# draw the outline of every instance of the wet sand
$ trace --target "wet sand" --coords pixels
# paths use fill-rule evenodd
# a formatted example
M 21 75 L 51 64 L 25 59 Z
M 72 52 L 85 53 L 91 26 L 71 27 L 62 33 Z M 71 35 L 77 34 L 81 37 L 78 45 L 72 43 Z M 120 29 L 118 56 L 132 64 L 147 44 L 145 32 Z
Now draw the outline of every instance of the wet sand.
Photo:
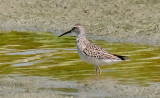
M 73 81 L 60 81 L 56 79 L 44 77 L 32 76 L 11 75 L 7 75 L 2 78 L 0 78 L 0 98 L 47 98 L 72 98 L 76 97 L 81 98 L 91 98 L 95 97 L 102 98 L 106 97 L 113 98 L 156 98 L 160 97 L 160 85 L 158 84 L 153 84 L 150 86 L 145 86 L 147 87 L 142 86 L 132 85 L 123 85 L 118 83 L 117 81 L 109 79 L 107 80 L 97 80 L 97 79 L 90 81 L 85 81 L 81 83 L 77 83 Z
M 104 40 L 120 42 L 131 43 L 145 44 L 154 45 L 160 45 L 160 32 L 159 34 L 160 26 L 160 21 L 159 23 L 160 15 L 160 5 L 159 7 L 160 2 L 157 0 L 106 0 L 108 1 L 100 0 L 95 1 L 91 0 L 84 0 L 78 1 L 72 0 L 68 1 L 56 0 L 17 0 L 0 0 L 0 30 L 5 32 L 14 30 L 19 31 L 27 31 L 48 32 L 61 33 L 71 28 L 74 24 L 79 23 L 84 24 L 88 35 L 97 36 L 101 36 L 98 38 L 103 38 Z

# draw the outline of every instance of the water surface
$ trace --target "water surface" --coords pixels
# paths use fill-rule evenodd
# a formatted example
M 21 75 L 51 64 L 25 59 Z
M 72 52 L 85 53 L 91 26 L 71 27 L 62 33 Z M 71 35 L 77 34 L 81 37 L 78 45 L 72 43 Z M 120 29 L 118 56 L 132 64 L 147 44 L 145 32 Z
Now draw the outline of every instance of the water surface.
M 95 71 L 94 66 L 83 62 L 79 57 L 76 50 L 75 43 L 75 37 L 66 36 L 59 38 L 55 35 L 51 33 L 43 33 L 13 32 L 8 33 L 0 33 L 0 75 L 2 76 L 8 74 L 20 74 L 28 76 L 43 76 L 57 78 L 62 81 L 75 81 L 79 82 L 83 80 L 89 80 L 95 78 Z M 112 78 L 118 80 L 125 84 L 128 83 L 142 85 L 153 83 L 160 83 L 160 47 L 156 46 L 139 45 L 133 44 L 125 44 L 119 43 L 107 42 L 103 40 L 89 40 L 98 46 L 102 47 L 112 53 L 122 55 L 126 55 L 130 57 L 130 61 L 115 64 L 101 67 L 103 72 L 99 79 L 103 79 Z

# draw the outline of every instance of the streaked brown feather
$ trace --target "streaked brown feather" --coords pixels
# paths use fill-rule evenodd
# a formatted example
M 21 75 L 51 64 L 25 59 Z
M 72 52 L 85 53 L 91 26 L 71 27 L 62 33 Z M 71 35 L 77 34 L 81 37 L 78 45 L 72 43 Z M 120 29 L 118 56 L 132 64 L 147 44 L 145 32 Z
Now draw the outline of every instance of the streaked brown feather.
M 88 43 L 85 48 L 83 48 L 82 52 L 87 56 L 92 58 L 99 59 L 109 59 L 118 60 L 122 60 L 120 58 L 115 55 L 114 55 L 103 49 L 91 43 Z

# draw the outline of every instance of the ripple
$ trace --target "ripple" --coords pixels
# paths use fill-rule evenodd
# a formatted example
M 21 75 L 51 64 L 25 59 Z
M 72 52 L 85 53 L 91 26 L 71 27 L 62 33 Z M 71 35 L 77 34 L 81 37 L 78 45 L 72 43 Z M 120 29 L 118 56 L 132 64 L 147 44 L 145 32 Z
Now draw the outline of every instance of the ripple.
M 21 52 L 10 53 L 6 53 L 6 55 L 26 55 L 33 54 L 44 53 L 51 52 L 55 52 L 57 50 L 45 50 L 41 49 L 39 50 L 34 50 Z
M 41 63 L 43 61 L 41 60 L 35 60 L 37 61 L 29 62 L 22 63 L 16 64 L 11 65 L 17 67 L 24 66 L 29 66 L 33 65 L 37 63 Z

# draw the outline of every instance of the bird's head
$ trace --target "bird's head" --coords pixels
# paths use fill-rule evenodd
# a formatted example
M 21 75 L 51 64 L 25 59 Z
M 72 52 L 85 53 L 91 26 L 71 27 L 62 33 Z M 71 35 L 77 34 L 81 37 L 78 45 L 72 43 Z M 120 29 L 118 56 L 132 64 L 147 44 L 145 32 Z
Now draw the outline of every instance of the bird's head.
M 85 30 L 83 26 L 84 25 L 79 24 L 75 24 L 73 28 L 70 30 L 58 36 L 60 37 L 69 33 L 75 32 L 77 35 L 80 34 L 85 34 Z

